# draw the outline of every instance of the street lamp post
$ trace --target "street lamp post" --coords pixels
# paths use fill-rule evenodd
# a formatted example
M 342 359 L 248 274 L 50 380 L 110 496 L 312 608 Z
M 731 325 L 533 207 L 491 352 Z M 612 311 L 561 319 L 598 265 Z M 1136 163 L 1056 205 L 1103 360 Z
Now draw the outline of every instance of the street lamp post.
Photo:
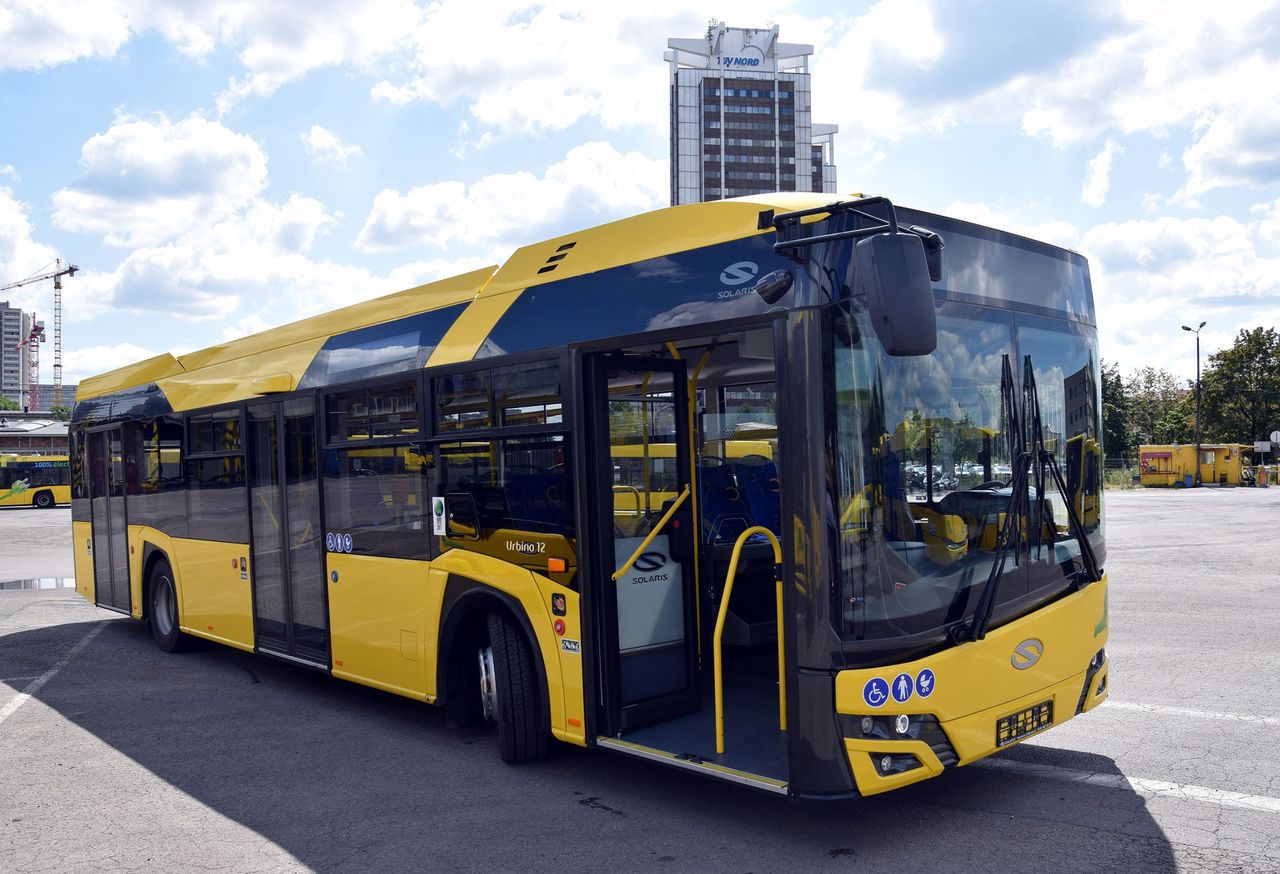
M 1194 485 L 1198 488 L 1201 484 L 1201 437 L 1200 420 L 1201 398 L 1200 355 L 1199 332 L 1207 323 L 1203 320 L 1196 329 L 1185 325 L 1181 326 L 1183 330 L 1194 333 L 1196 337 L 1196 399 L 1195 432 L 1196 449 L 1194 479 Z

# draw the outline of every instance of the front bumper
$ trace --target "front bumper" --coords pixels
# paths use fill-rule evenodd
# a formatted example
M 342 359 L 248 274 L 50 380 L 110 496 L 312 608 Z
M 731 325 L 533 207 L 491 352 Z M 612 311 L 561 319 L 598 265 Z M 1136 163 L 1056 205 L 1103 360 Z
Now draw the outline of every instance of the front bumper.
M 861 795 L 877 794 L 936 776 L 949 766 L 968 764 L 1098 706 L 1107 697 L 1109 665 L 1104 649 L 1108 635 L 1106 578 L 1100 581 L 1020 619 L 989 632 L 983 640 L 963 644 L 912 662 L 886 667 L 838 672 L 836 676 L 836 707 L 850 767 Z M 1047 725 L 1029 724 L 1028 734 L 999 738 L 996 723 L 1052 701 L 1052 719 Z M 911 727 L 905 736 L 885 727 L 904 714 Z M 870 717 L 875 729 L 863 733 L 864 718 Z

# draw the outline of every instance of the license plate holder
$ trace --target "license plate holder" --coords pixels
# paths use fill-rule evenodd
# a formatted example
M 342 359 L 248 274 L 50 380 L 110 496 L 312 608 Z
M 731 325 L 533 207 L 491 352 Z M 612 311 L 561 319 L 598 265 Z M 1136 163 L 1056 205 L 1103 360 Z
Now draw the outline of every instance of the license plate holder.
M 1053 700 L 1049 699 L 996 720 L 995 732 L 996 748 L 1002 748 L 1044 730 L 1053 725 Z

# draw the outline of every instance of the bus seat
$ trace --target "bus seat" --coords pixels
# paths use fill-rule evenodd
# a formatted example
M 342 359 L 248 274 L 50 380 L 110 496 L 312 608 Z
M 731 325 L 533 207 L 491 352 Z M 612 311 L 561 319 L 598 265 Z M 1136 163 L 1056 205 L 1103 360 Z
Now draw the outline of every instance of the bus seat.
M 776 463 L 761 456 L 759 461 L 741 460 L 734 464 L 739 485 L 749 507 L 754 524 L 765 527 L 780 537 L 782 529 L 780 480 Z
M 530 530 L 565 533 L 570 526 L 568 502 L 571 496 L 567 476 L 561 473 L 543 472 L 513 475 L 509 477 L 506 486 L 507 505 L 513 524 L 525 523 L 534 527 Z
M 737 482 L 732 465 L 726 463 L 699 465 L 699 497 L 706 541 L 711 545 L 732 544 L 741 533 L 751 526 L 752 518 L 750 509 Z

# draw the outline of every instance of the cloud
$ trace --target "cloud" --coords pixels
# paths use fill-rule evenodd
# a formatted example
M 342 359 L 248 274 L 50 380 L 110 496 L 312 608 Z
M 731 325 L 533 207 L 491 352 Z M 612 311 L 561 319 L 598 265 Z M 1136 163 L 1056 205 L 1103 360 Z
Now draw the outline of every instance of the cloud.
M 1114 158 L 1124 152 L 1124 148 L 1118 145 L 1114 140 L 1108 139 L 1102 151 L 1088 162 L 1085 180 L 1081 196 L 1082 201 L 1090 206 L 1099 207 L 1105 203 L 1110 183 L 1110 175 Z
M 36 0 L 16 0 L 0 8 L 0 44 L 4 49 L 0 54 L 0 69 L 35 70 L 93 57 L 111 57 L 130 37 L 130 11 L 124 4 L 110 0 L 60 0 L 56 4 Z
M 328 162 L 345 166 L 349 159 L 360 157 L 363 153 L 360 145 L 344 143 L 336 134 L 317 124 L 300 135 L 306 154 L 318 162 Z
M 234 132 L 218 123 L 195 115 L 174 123 L 162 114 L 147 118 L 120 116 L 106 132 L 91 137 L 81 149 L 82 177 L 53 195 L 53 222 L 64 230 L 102 234 L 108 245 L 131 246 L 154 244 L 172 238 L 182 230 L 222 219 L 245 207 L 266 187 L 267 156 L 251 136 Z
M 636 152 L 619 153 L 608 143 L 592 142 L 573 148 L 563 161 L 549 167 L 541 179 L 528 172 L 488 175 L 469 185 L 456 181 L 436 182 L 403 192 L 387 189 L 378 194 L 355 244 L 363 252 L 383 252 L 415 247 L 430 247 L 443 250 L 458 245 L 509 249 L 555 233 L 599 223 L 661 206 L 668 196 L 667 161 L 650 159 Z
M 68 348 L 63 354 L 64 377 L 63 382 L 68 385 L 77 384 L 87 377 L 150 358 L 160 353 L 158 350 L 126 342 L 112 345 L 99 345 L 76 348 Z
M 415 53 L 408 76 L 388 77 L 373 87 L 373 97 L 396 104 L 422 101 L 447 106 L 462 104 L 479 126 L 508 134 L 563 130 L 587 118 L 598 119 L 605 128 L 665 126 L 668 101 L 653 96 L 666 94 L 668 71 L 661 58 L 668 37 L 697 37 L 706 32 L 706 18 L 678 0 L 649 0 L 641 10 L 623 6 L 551 0 L 521 7 L 495 0 L 441 0 L 430 5 L 413 35 Z M 822 28 L 785 14 L 791 3 L 745 0 L 735 5 L 734 20 L 749 25 L 776 19 L 787 41 L 807 40 Z
M 365 68 L 398 49 L 405 36 L 412 32 L 422 13 L 411 0 L 313 0 L 304 4 L 245 3 L 240 0 L 142 0 L 127 4 L 113 0 L 60 0 L 56 3 L 16 0 L 0 11 L 0 69 L 39 69 L 96 57 L 112 57 L 133 37 L 149 32 L 156 32 L 183 54 L 198 60 L 223 47 L 234 50 L 244 73 L 232 78 L 217 102 L 224 112 L 246 96 L 264 96 L 318 68 L 342 64 Z
M 1150 363 L 1184 375 L 1194 372 L 1194 347 L 1184 342 L 1179 325 L 1193 321 L 1208 321 L 1201 343 L 1208 349 L 1230 345 L 1238 325 L 1271 323 L 1280 300 L 1280 253 L 1272 226 L 1279 202 L 1257 206 L 1247 221 L 1229 216 L 1180 219 L 1168 216 L 1148 221 L 1128 221 L 1100 224 L 1086 231 L 1079 248 L 1090 259 L 1104 358 L 1120 361 L 1123 370 Z
M 59 255 L 52 246 L 37 241 L 33 236 L 33 228 L 28 213 L 30 206 L 16 199 L 10 187 L 0 185 L 0 286 L 46 270 Z M 52 282 L 46 280 L 0 292 L 0 299 L 8 301 L 14 306 L 27 310 L 48 311 L 52 304 Z
M 1280 180 L 1280 119 L 1274 109 L 1280 102 L 1280 84 L 1273 81 L 1248 90 L 1202 123 L 1198 128 L 1199 136 L 1183 153 L 1183 162 L 1188 174 L 1187 181 L 1179 196 L 1189 198 L 1220 188 L 1237 186 L 1258 187 Z M 1259 73 L 1280 77 L 1280 65 Z

